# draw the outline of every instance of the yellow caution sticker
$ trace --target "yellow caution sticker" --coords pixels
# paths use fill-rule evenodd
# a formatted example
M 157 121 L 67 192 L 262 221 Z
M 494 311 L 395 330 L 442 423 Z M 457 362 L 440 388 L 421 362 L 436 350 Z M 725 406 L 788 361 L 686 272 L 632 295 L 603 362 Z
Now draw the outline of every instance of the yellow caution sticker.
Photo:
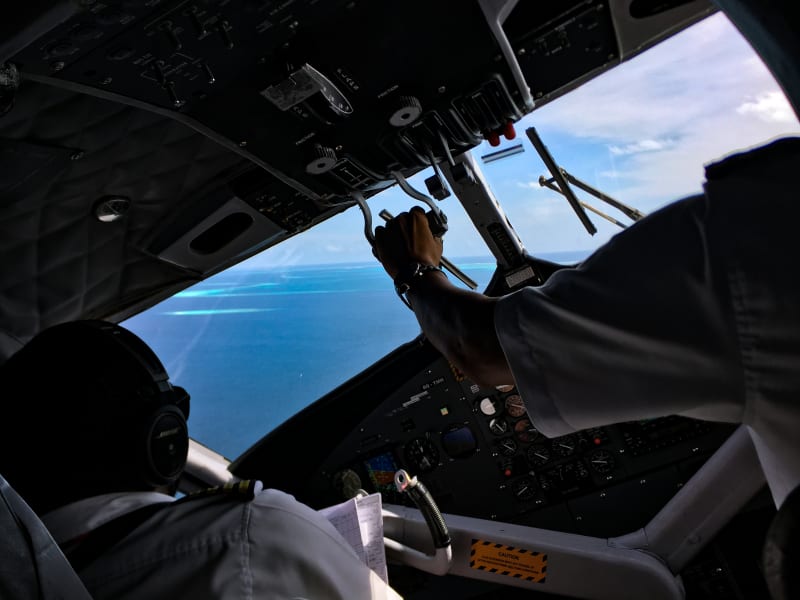
M 545 583 L 547 567 L 547 555 L 542 553 L 521 548 L 481 540 L 473 539 L 471 549 L 470 567 L 475 569 L 516 578 L 536 583 Z

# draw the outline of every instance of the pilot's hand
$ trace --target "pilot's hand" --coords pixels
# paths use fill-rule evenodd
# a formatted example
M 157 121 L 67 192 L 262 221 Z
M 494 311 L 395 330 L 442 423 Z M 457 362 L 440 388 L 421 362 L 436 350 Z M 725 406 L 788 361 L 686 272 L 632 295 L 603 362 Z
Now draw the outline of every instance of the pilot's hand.
M 375 230 L 375 242 L 373 253 L 393 280 L 396 277 L 400 269 L 411 263 L 416 262 L 438 266 L 441 261 L 443 243 L 441 238 L 433 237 L 425 212 L 421 207 L 415 206 L 410 211 L 400 213 L 394 218 L 387 222 L 386 226 L 378 226 Z

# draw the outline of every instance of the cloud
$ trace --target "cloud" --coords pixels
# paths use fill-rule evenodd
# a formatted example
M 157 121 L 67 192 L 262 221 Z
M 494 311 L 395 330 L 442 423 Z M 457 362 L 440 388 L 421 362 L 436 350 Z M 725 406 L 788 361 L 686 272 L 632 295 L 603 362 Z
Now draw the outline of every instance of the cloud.
M 529 181 L 516 181 L 516 186 L 521 189 L 528 190 L 538 191 L 543 190 L 543 186 L 541 186 L 538 180 L 533 180 Z
M 751 115 L 766 122 L 777 123 L 791 123 L 795 120 L 795 116 L 791 107 L 782 92 L 776 90 L 772 90 L 760 94 L 753 100 L 742 103 L 736 110 L 738 114 L 747 116 Z
M 753 94 L 770 92 L 770 102 L 778 103 L 782 95 L 772 76 L 748 44 L 722 13 L 717 13 L 610 70 L 558 99 L 535 110 L 529 117 L 535 119 L 537 128 L 564 131 L 579 137 L 611 141 L 621 148 L 647 140 L 657 141 L 678 140 L 691 133 L 704 121 L 725 112 L 736 116 L 738 107 L 747 102 L 753 102 Z
M 615 169 L 611 169 L 607 170 L 603 170 L 598 172 L 596 176 L 609 179 L 621 179 L 630 178 L 634 175 L 630 172 L 626 171 L 622 171 Z
M 722 13 L 717 13 L 553 101 L 535 110 L 524 118 L 535 125 L 560 160 L 569 161 L 570 172 L 627 204 L 649 211 L 665 203 L 702 190 L 705 165 L 733 152 L 747 149 L 788 133 L 800 133 L 800 125 L 774 78 L 748 44 Z M 594 151 L 593 162 L 581 162 L 569 153 L 569 144 L 557 150 L 554 141 L 560 139 L 575 140 Z
M 669 147 L 675 146 L 677 140 L 669 139 L 658 140 L 656 139 L 647 139 L 627 144 L 623 146 L 615 145 L 609 145 L 608 148 L 611 153 L 618 156 L 623 156 L 632 154 L 636 154 L 644 152 L 653 152 L 663 150 Z

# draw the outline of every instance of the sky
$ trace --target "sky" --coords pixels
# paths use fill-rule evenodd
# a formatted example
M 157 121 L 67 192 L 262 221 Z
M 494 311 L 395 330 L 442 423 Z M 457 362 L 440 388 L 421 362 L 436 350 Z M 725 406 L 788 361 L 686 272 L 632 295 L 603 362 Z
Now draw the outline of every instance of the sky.
M 595 249 L 623 229 L 589 213 L 599 232 L 590 236 L 563 196 L 538 185 L 539 175 L 550 175 L 524 132 L 534 126 L 556 162 L 575 177 L 646 214 L 676 199 L 701 191 L 705 165 L 733 152 L 756 146 L 787 133 L 800 133 L 800 124 L 777 83 L 748 44 L 722 13 L 716 13 L 559 98 L 535 109 L 516 124 L 517 138 L 494 149 L 485 142 L 471 150 L 508 218 L 530 254 L 545 256 L 549 253 Z M 355 207 L 234 267 L 249 268 L 375 261 L 363 233 L 364 223 L 359 207 Z M 440 204 L 450 223 L 443 244 L 447 258 L 490 255 L 459 203 L 453 196 Z M 375 225 L 380 224 L 379 211 L 385 208 L 395 215 L 419 203 L 394 186 L 369 200 Z M 479 156 L 522 142 L 525 152 L 484 165 Z M 576 189 L 577 197 L 628 225 L 631 221 L 613 208 Z M 427 169 L 408 180 L 419 190 L 425 191 L 423 179 L 431 174 Z

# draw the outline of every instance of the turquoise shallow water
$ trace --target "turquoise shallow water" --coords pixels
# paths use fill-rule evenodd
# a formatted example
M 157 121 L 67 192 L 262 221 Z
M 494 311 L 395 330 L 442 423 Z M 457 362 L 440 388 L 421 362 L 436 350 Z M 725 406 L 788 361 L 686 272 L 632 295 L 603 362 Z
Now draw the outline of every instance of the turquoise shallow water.
M 173 383 L 184 386 L 193 397 L 189 425 L 192 437 L 232 459 L 279 424 L 397 347 L 420 334 L 415 317 L 396 297 L 389 278 L 378 263 L 305 266 L 259 270 L 233 269 L 202 282 L 123 323 L 150 344 L 164 363 Z M 479 258 L 452 261 L 484 288 L 495 269 L 494 261 Z M 541 256 L 554 262 L 572 263 L 584 257 L 586 252 Z

